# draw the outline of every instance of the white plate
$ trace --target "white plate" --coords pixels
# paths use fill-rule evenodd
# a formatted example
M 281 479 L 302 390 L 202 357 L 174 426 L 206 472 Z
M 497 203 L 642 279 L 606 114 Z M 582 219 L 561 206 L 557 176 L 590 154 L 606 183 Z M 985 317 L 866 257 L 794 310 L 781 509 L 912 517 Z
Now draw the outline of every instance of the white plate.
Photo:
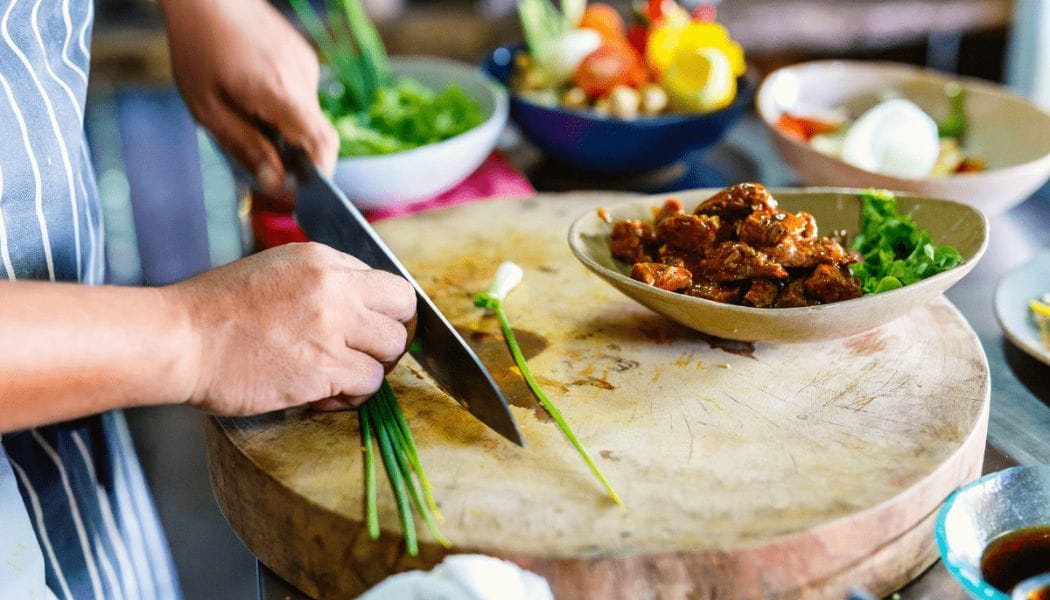
M 1043 250 L 1028 262 L 1004 275 L 996 286 L 994 305 L 997 318 L 1007 338 L 1022 350 L 1043 363 L 1050 365 L 1050 350 L 1043 342 L 1028 305 L 1029 300 L 1040 298 L 1045 294 L 1050 292 L 1050 250 Z

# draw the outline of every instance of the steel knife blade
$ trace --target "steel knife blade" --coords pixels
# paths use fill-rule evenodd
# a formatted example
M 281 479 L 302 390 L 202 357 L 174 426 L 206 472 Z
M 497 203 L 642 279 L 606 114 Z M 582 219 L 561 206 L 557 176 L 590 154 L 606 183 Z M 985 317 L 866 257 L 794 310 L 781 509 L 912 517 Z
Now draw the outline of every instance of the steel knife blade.
M 437 308 L 408 271 L 385 244 L 360 212 L 334 184 L 322 174 L 303 151 L 279 143 L 282 159 L 296 181 L 295 220 L 310 239 L 354 256 L 374 268 L 384 270 L 404 277 L 411 283 L 417 293 L 417 321 L 415 338 L 408 351 L 441 388 L 484 424 L 514 443 L 524 445 L 520 432 L 503 396 L 490 374 L 472 350 Z

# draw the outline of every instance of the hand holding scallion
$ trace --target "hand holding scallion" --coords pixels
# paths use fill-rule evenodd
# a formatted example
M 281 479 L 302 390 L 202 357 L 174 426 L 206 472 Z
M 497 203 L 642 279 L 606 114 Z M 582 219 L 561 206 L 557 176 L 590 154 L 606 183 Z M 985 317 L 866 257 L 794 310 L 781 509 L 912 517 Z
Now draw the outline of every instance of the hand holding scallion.
M 476 306 L 490 310 L 497 316 L 507 344 L 524 379 L 541 404 L 555 421 L 558 426 L 605 488 L 611 498 L 622 509 L 626 508 L 619 497 L 570 428 L 557 408 L 540 387 L 526 361 L 502 305 L 509 292 L 520 283 L 523 277 L 523 271 L 517 264 L 508 261 L 501 264 L 488 291 L 475 296 L 474 302 Z

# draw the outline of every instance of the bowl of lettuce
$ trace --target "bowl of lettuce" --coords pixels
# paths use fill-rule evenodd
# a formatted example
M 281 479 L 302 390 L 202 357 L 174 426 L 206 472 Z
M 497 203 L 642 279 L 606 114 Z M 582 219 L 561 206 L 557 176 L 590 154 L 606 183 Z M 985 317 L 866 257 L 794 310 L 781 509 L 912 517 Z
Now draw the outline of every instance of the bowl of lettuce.
M 324 10 L 318 10 L 306 0 L 291 0 L 290 4 L 317 47 L 326 71 L 317 94 L 322 108 L 339 133 L 340 150 L 334 181 L 362 209 L 379 209 L 416 202 L 449 190 L 469 176 L 492 151 L 508 117 L 508 99 L 505 89 L 475 66 L 444 59 L 425 57 L 388 57 L 381 38 L 360 0 L 324 0 Z
M 508 103 L 506 91 L 493 80 L 473 66 L 445 59 L 422 57 L 392 57 L 389 64 L 391 83 L 377 90 L 372 104 L 367 111 L 330 116 L 340 138 L 340 156 L 334 178 L 335 183 L 361 208 L 371 210 L 415 202 L 440 194 L 461 182 L 475 170 L 492 151 L 507 121 Z

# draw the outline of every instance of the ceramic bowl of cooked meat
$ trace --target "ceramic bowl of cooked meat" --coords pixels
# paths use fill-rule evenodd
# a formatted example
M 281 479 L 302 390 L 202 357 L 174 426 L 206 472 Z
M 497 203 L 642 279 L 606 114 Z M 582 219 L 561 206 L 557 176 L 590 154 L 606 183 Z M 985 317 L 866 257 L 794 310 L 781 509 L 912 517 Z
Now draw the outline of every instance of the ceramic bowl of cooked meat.
M 864 293 L 853 275 L 861 256 L 850 245 L 860 231 L 863 190 L 842 188 L 811 188 L 767 190 L 756 184 L 740 184 L 724 190 L 698 190 L 674 195 L 681 209 L 669 217 L 666 196 L 643 197 L 584 214 L 571 225 L 568 241 L 574 254 L 589 269 L 628 296 L 656 312 L 697 331 L 732 340 L 770 342 L 808 342 L 849 336 L 880 326 L 939 296 L 974 267 L 986 248 L 988 225 L 983 213 L 968 205 L 950 200 L 896 194 L 896 208 L 930 236 L 933 245 L 954 247 L 960 263 L 919 281 L 876 293 Z M 630 237 L 624 238 L 625 222 L 640 230 L 661 232 L 658 240 L 646 238 L 633 250 Z M 684 247 L 683 237 L 706 248 L 690 254 L 676 255 L 673 246 Z M 613 245 L 614 225 L 618 231 Z
M 780 157 L 793 169 L 802 185 L 873 187 L 904 191 L 921 196 L 949 198 L 970 204 L 989 215 L 1001 213 L 1029 198 L 1050 176 L 1050 112 L 995 83 L 890 62 L 819 60 L 786 66 L 767 75 L 756 94 L 755 106 Z M 944 174 L 936 167 L 926 176 L 907 172 L 923 160 L 916 158 L 922 124 L 906 118 L 909 111 L 892 110 L 878 111 L 885 121 L 868 111 L 891 97 L 907 101 L 928 115 L 923 121 L 933 128 L 933 139 L 940 135 L 942 146 L 935 165 L 957 152 L 946 152 L 943 146 L 951 104 L 945 92 L 947 85 L 957 85 L 962 92 L 961 110 L 966 127 L 958 142 L 962 154 L 974 157 L 980 169 L 950 169 Z M 825 136 L 821 145 L 790 127 L 784 127 L 784 118 L 801 115 L 820 118 L 859 117 L 845 140 Z M 828 151 L 850 145 L 852 151 Z M 860 127 L 862 119 L 873 127 Z

